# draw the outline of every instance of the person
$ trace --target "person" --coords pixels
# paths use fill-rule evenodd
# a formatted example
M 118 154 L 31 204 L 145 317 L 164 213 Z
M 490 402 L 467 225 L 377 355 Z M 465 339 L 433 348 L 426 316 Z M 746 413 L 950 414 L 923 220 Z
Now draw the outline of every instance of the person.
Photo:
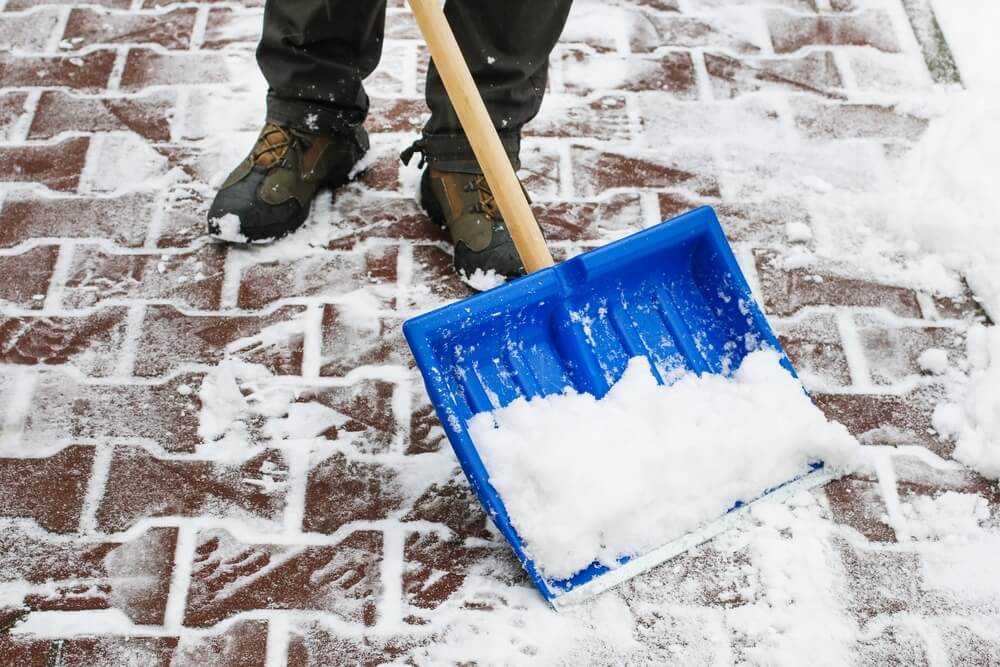
M 207 214 L 210 234 L 217 235 L 237 218 L 242 238 L 256 242 L 274 241 L 303 225 L 317 192 L 325 187 L 336 189 L 345 185 L 370 144 L 363 126 L 370 104 L 362 82 L 378 66 L 383 46 L 387 0 L 267 0 L 257 61 L 269 86 L 266 121 L 251 151 L 222 184 Z M 566 22 L 572 0 L 447 0 L 444 10 L 513 166 L 518 169 L 521 128 L 538 113 L 546 86 L 549 56 Z M 432 61 L 428 69 L 425 89 L 430 115 L 418 140 L 400 155 L 405 164 L 420 152 L 422 205 L 432 221 L 446 227 L 454 244 L 455 269 L 469 277 L 479 270 L 510 277 L 525 273 L 522 263 Z

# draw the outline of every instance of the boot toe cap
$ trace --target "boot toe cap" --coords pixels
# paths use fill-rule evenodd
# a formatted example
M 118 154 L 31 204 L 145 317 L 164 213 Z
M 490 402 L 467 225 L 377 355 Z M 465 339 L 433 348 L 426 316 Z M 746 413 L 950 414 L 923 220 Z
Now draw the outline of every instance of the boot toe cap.
M 208 215 L 208 227 L 209 233 L 223 240 L 241 242 L 276 239 L 294 230 L 304 222 L 306 213 L 293 198 L 278 205 L 270 205 L 260 200 L 258 192 L 266 174 L 251 173 L 245 178 L 218 192 L 210 208 Z

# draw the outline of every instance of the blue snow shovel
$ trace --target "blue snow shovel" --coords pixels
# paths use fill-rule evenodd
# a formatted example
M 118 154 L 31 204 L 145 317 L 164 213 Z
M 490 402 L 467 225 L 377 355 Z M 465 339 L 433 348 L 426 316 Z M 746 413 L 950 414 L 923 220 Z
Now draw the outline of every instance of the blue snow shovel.
M 528 272 L 527 276 L 406 321 L 403 328 L 436 412 L 475 493 L 545 599 L 557 609 L 583 600 L 703 542 L 727 528 L 755 499 L 784 497 L 830 479 L 822 463 L 811 464 L 796 478 L 735 503 L 727 514 L 647 554 L 622 558 L 615 569 L 596 563 L 565 580 L 550 580 L 541 576 L 513 525 L 467 430 L 468 420 L 478 413 L 495 411 L 517 399 L 560 394 L 568 387 L 601 398 L 622 375 L 631 356 L 646 356 L 661 383 L 681 369 L 697 373 L 726 373 L 737 368 L 745 355 L 760 347 L 782 348 L 751 293 L 712 209 L 704 207 L 555 265 L 449 26 L 437 0 L 409 0 L 442 79 Z M 782 364 L 794 375 L 790 361 L 782 354 Z

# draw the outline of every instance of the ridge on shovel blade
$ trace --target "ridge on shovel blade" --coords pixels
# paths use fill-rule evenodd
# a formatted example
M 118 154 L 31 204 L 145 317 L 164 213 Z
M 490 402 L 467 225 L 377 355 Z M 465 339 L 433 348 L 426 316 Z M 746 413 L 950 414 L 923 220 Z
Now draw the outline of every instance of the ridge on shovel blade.
M 545 599 L 557 608 L 581 601 L 701 543 L 725 529 L 756 499 L 781 497 L 829 480 L 822 463 L 811 464 L 799 477 L 735 503 L 727 514 L 647 554 L 621 559 L 614 569 L 595 563 L 570 578 L 556 581 L 542 578 L 510 520 L 503 503 L 494 488 L 465 425 L 474 414 L 496 410 L 519 398 L 561 394 L 567 386 L 601 398 L 623 373 L 630 357 L 646 356 L 660 384 L 680 368 L 697 373 L 731 373 L 750 351 L 768 346 L 782 353 L 782 365 L 794 376 L 794 370 L 753 297 L 712 208 L 703 207 L 603 247 L 406 321 L 403 328 L 432 402 L 473 490 Z

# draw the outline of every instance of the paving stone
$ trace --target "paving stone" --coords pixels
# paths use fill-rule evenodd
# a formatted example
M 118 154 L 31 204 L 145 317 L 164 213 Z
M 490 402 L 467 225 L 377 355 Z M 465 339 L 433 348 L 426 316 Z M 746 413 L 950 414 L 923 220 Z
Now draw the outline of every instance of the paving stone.
M 877 481 L 856 474 L 832 481 L 823 487 L 833 519 L 839 524 L 848 526 L 856 530 L 867 539 L 873 542 L 895 542 L 897 533 L 886 522 L 886 510 Z
M 63 38 L 71 43 L 75 49 L 97 44 L 155 44 L 167 49 L 184 49 L 189 48 L 197 11 L 192 8 L 182 8 L 162 13 L 150 14 L 120 13 L 77 8 L 70 13 Z
M 815 51 L 799 57 L 778 59 L 762 58 L 749 60 L 737 58 L 723 53 L 705 52 L 704 59 L 714 95 L 718 98 L 732 98 L 744 94 L 764 90 L 784 89 L 793 92 L 810 93 L 829 98 L 841 98 L 842 78 L 832 53 L 827 51 Z
M 52 198 L 37 198 L 31 195 L 12 195 L 5 200 L 0 208 L 0 247 L 12 247 L 33 239 L 68 238 L 105 239 L 123 247 L 137 247 L 143 244 L 148 227 L 154 217 L 157 204 L 155 195 L 151 193 L 132 193 L 111 197 L 93 197 L 71 196 Z
M 0 142 L 4 142 L 13 139 L 11 134 L 26 112 L 25 104 L 27 100 L 27 94 L 22 92 L 16 92 L 14 93 L 0 93 Z
M 798 100 L 794 102 L 796 127 L 807 137 L 840 139 L 845 138 L 897 138 L 915 141 L 922 135 L 927 125 L 927 120 L 902 112 L 887 106 L 850 104 L 818 104 L 812 101 Z
M 365 192 L 359 188 L 349 187 L 338 193 L 333 205 L 327 250 L 351 250 L 359 243 L 367 239 L 398 239 L 434 243 L 445 243 L 451 238 L 441 226 L 432 223 L 425 212 L 415 200 L 395 197 L 374 199 L 365 196 Z
M 7 86 L 28 87 L 65 87 L 94 93 L 107 87 L 117 54 L 111 50 L 97 50 L 85 55 L 49 56 L 14 56 L 8 53 L 0 53 L 0 77 Z
M 889 626 L 872 638 L 859 642 L 855 648 L 857 664 L 907 666 L 931 665 L 924 639 L 919 632 L 912 628 L 901 624 Z
M 226 248 L 218 246 L 206 246 L 192 253 L 168 256 L 139 254 L 112 254 L 92 246 L 80 246 L 76 251 L 66 282 L 62 305 L 71 308 L 83 308 L 110 300 L 167 300 L 195 309 L 215 310 L 219 307 Z
M 464 475 L 459 469 L 455 469 L 445 482 L 433 484 L 417 499 L 408 513 L 403 517 L 403 521 L 424 521 L 443 524 L 461 538 L 491 539 L 492 532 L 485 513 Z
M 0 515 L 7 517 L 22 517 L 32 519 L 45 529 L 57 533 L 73 533 L 78 529 L 93 457 L 93 447 L 78 446 L 65 448 L 48 458 L 0 458 L 0 478 L 4 492 L 0 496 Z
M 358 312 L 357 307 L 326 305 L 323 310 L 321 376 L 344 376 L 359 367 L 367 365 L 392 365 L 413 367 L 414 361 L 401 331 L 402 319 L 397 317 L 381 317 L 375 313 Z
M 61 192 L 72 192 L 77 188 L 85 162 L 89 141 L 87 137 L 76 137 L 53 144 L 41 145 L 28 145 L 12 147 L 0 147 L 0 182 L 5 182 L 38 184 Z
M 873 382 L 882 385 L 889 385 L 923 373 L 917 361 L 921 353 L 930 348 L 944 349 L 949 352 L 949 361 L 952 366 L 963 357 L 964 339 L 955 329 L 941 327 L 929 328 L 899 328 L 881 318 L 859 314 L 855 319 Z
M 159 52 L 148 49 L 130 49 L 120 84 L 124 90 L 133 91 L 156 85 L 173 86 L 201 84 L 199 85 L 227 83 L 230 79 L 230 67 L 239 67 L 246 57 L 215 53 L 208 54 L 196 53 Z M 243 66 L 253 66 L 246 62 Z
M 644 188 L 663 189 L 678 188 L 695 192 L 701 195 L 718 196 L 719 192 L 710 159 L 706 156 L 656 153 L 639 153 L 635 155 L 628 155 L 610 150 L 605 151 L 583 146 L 573 146 L 572 157 L 575 169 L 574 177 L 576 190 L 581 197 L 593 197 L 608 189 L 621 188 Z
M 172 306 L 149 306 L 146 311 L 136 353 L 135 374 L 144 377 L 162 376 L 184 364 L 199 364 L 215 365 L 228 355 L 252 363 L 262 364 L 273 373 L 281 375 L 301 375 L 304 308 L 298 307 L 281 307 L 269 314 L 241 316 L 217 316 L 188 314 Z
M 790 198 L 781 197 L 759 202 L 738 202 L 724 201 L 714 206 L 718 217 L 730 242 L 747 242 L 757 245 L 767 245 L 786 240 L 786 222 L 793 221 L 808 223 L 810 216 L 802 203 Z M 683 212 L 693 207 L 694 203 L 671 194 L 660 194 L 661 210 Z
M 287 475 L 287 466 L 278 452 L 273 451 L 260 454 L 239 464 L 230 464 L 202 461 L 159 459 L 138 447 L 117 447 L 114 452 L 97 515 L 98 526 L 101 531 L 111 533 L 127 530 L 142 518 L 168 516 L 231 518 L 254 524 L 268 524 L 279 520 L 284 503 L 284 488 L 269 489 L 267 482 Z
M 628 235 L 644 228 L 645 222 L 639 197 L 634 194 L 623 193 L 604 197 L 600 201 L 582 202 L 545 202 L 533 204 L 533 209 L 547 241 L 606 241 Z
M 381 587 L 379 569 L 383 539 L 379 532 L 361 531 L 351 533 L 338 543 L 324 546 L 303 546 L 241 543 L 223 530 L 199 532 L 184 618 L 185 626 L 206 627 L 242 612 L 271 609 L 293 609 L 330 613 L 352 623 L 372 625 L 376 620 L 375 599 Z
M 59 250 L 58 246 L 39 246 L 16 255 L 0 255 L 0 275 L 10 276 L 17 275 L 18 281 L 0 281 L 0 301 L 8 302 L 27 309 L 40 309 L 44 304 L 44 298 L 47 293 Z
M 422 379 L 418 377 L 414 379 L 411 402 L 411 418 L 405 453 L 411 455 L 438 452 L 442 446 L 447 446 L 447 439 L 424 387 Z
M 752 27 L 743 22 L 736 20 L 729 21 L 721 18 L 691 17 L 668 12 L 643 11 L 643 20 L 637 22 L 630 37 L 631 50 L 638 53 L 654 51 L 665 45 L 672 47 L 700 48 L 725 46 L 729 50 L 739 53 L 758 53 L 762 45 L 758 41 Z
M 342 296 L 355 290 L 358 284 L 371 280 L 390 283 L 395 281 L 397 250 L 395 246 L 376 246 L 363 253 L 329 252 L 295 258 L 256 263 L 244 269 L 241 275 L 238 304 L 243 309 L 260 309 L 279 299 L 312 296 L 321 296 L 328 298 Z M 386 297 L 390 303 L 386 304 L 391 307 L 391 298 Z
M 564 73 L 566 91 L 585 94 L 597 90 L 622 90 L 635 92 L 656 91 L 668 93 L 676 98 L 688 100 L 697 98 L 697 89 L 693 62 L 690 54 L 686 52 L 670 52 L 653 56 L 629 57 L 612 54 L 592 54 L 571 48 L 561 52 L 561 63 Z M 595 70 L 603 73 L 601 77 L 594 77 Z
M 621 96 L 599 96 L 581 100 L 575 96 L 550 94 L 545 97 L 540 113 L 524 131 L 524 136 L 561 137 L 585 137 L 605 141 L 629 141 L 632 133 L 625 98 Z
M 229 8 L 214 8 L 209 12 L 201 48 L 210 49 L 219 49 L 234 45 L 253 46 L 258 42 L 263 21 L 263 15 L 259 12 L 235 11 Z
M 10 317 L 0 314 L 0 363 L 25 365 L 72 366 L 86 375 L 105 376 L 114 374 L 125 343 L 127 308 L 107 308 L 77 317 Z
M 40 4 L 38 0 L 7 0 L 4 9 L 9 12 L 18 11 L 35 8 Z M 117 9 L 128 9 L 132 4 L 131 0 L 86 0 L 86 4 L 95 6 L 99 6 Z M 80 4 L 80 0 L 44 0 L 45 5 L 57 6 L 74 5 Z
M 208 664 L 224 667 L 264 667 L 266 657 L 267 622 L 259 621 L 238 621 L 218 635 L 203 635 L 196 637 L 163 636 L 159 637 L 127 636 L 85 637 L 51 640 L 19 636 L 0 638 L 0 660 L 6 660 L 21 667 L 45 667 L 56 664 L 62 667 L 95 667 L 99 665 L 136 665 L 174 667 L 192 667 Z
M 686 102 L 678 102 L 658 93 L 648 93 L 637 96 L 642 122 L 642 144 L 651 148 L 667 145 L 672 142 L 707 142 L 719 140 L 738 140 L 749 135 L 760 141 L 781 141 L 786 139 L 786 131 L 775 106 L 769 102 L 755 99 L 693 105 Z
M 94 438 L 149 439 L 170 452 L 192 452 L 201 440 L 198 434 L 200 402 L 196 391 L 201 384 L 201 375 L 178 375 L 162 385 L 91 385 L 82 383 L 62 373 L 43 373 L 38 379 L 33 399 L 25 421 L 25 439 L 32 444 L 50 445 L 68 439 Z
M 361 454 L 387 453 L 401 434 L 402 427 L 398 424 L 393 405 L 395 386 L 387 382 L 372 380 L 362 380 L 343 387 L 303 388 L 299 390 L 298 403 L 315 403 L 334 412 L 329 415 L 330 426 L 316 435 L 337 443 Z
M 975 628 L 975 624 L 971 623 L 967 625 L 957 623 L 948 625 L 946 630 L 942 632 L 942 639 L 954 664 L 986 667 L 1000 663 L 1000 643 L 995 636 L 984 636 L 983 631 Z
M 29 132 L 29 139 L 48 139 L 64 132 L 102 132 L 125 131 L 135 132 L 150 141 L 164 142 L 170 140 L 170 126 L 175 98 L 173 94 L 160 92 L 141 96 L 106 98 L 82 97 L 61 91 L 46 91 L 41 96 Z
M 341 453 L 336 453 L 315 465 L 310 470 L 306 494 L 306 511 L 302 529 L 308 532 L 333 533 L 347 524 L 357 521 L 374 521 L 387 518 L 401 507 L 404 497 L 397 472 L 392 466 L 361 460 L 353 460 Z
M 127 541 L 70 541 L 54 538 L 14 523 L 5 526 L 0 535 L 0 582 L 23 580 L 29 584 L 23 594 L 23 604 L 32 611 L 66 611 L 118 609 L 136 624 L 163 624 L 177 538 L 177 528 L 152 528 Z
M 832 394 L 814 393 L 811 397 L 829 418 L 842 423 L 865 444 L 915 444 L 929 449 L 940 456 L 948 457 L 954 446 L 941 440 L 933 430 L 931 419 L 933 409 L 942 398 L 940 388 L 926 387 L 902 396 L 882 394 Z
M 847 581 L 849 591 L 848 610 L 859 622 L 864 623 L 878 616 L 902 613 L 915 614 L 931 614 L 945 610 L 947 603 L 928 591 L 923 587 L 919 554 L 907 551 L 872 549 L 860 549 L 837 539 L 835 545 L 848 575 Z
M 782 11 L 767 12 L 767 20 L 774 48 L 777 53 L 789 53 L 808 46 L 827 45 L 869 46 L 887 52 L 897 52 L 899 48 L 889 17 L 886 13 L 876 10 L 865 10 L 849 15 L 825 15 L 811 16 L 795 15 Z
M 264 6 L 264 0 L 185 0 L 185 3 L 189 3 L 203 5 L 221 4 L 232 5 L 237 5 L 246 8 L 260 8 Z M 142 4 L 142 9 L 155 9 L 176 4 L 176 0 L 144 0 Z
M 817 381 L 826 386 L 847 386 L 851 384 L 850 370 L 843 348 L 835 318 L 831 315 L 816 315 L 774 325 L 785 352 L 808 387 Z
M 921 312 L 913 289 L 875 283 L 867 280 L 836 276 L 825 272 L 800 269 L 786 269 L 781 266 L 781 258 L 776 254 L 764 251 L 756 251 L 755 258 L 766 312 L 781 315 L 790 315 L 805 307 L 824 305 L 882 308 L 901 317 L 920 318 Z
M 399 662 L 411 654 L 412 649 L 426 642 L 428 638 L 396 637 L 380 636 L 353 638 L 340 635 L 319 623 L 294 629 L 289 639 L 287 664 L 296 667 L 318 667 L 331 664 L 331 656 L 335 656 L 339 664 L 350 665 L 416 664 L 411 661 Z
M 366 125 L 371 133 L 418 133 L 430 116 L 424 99 L 405 99 L 379 97 L 370 99 L 370 107 Z
M 207 215 L 214 193 L 208 193 L 196 187 L 187 187 L 181 186 L 170 191 L 163 215 L 162 225 L 156 243 L 158 248 L 173 249 L 191 248 L 207 235 Z
M 453 598 L 469 577 L 484 577 L 508 584 L 527 584 L 527 579 L 509 548 L 499 537 L 489 541 L 480 540 L 466 541 L 460 537 L 444 539 L 434 534 L 411 533 L 406 540 L 404 550 L 403 590 L 406 602 L 418 609 L 429 610 L 436 609 Z
M 0 15 L 0 51 L 44 52 L 59 22 L 58 12 L 55 8 L 49 9 L 44 8 L 37 11 L 20 15 L 14 14 L 8 14 Z

